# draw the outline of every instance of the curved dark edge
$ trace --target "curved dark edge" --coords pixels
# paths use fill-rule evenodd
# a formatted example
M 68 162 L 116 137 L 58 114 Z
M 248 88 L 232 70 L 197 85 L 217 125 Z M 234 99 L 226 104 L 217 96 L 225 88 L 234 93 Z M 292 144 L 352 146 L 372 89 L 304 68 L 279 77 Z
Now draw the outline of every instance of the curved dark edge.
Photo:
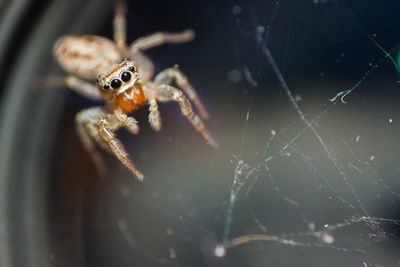
M 89 33 L 98 26 L 101 22 L 112 10 L 112 1 L 103 0 L 99 1 L 92 0 L 86 1 L 84 5 L 79 1 L 67 1 L 59 0 L 51 3 L 44 13 L 37 26 L 26 40 L 20 55 L 15 61 L 14 67 L 9 73 L 9 79 L 5 84 L 6 91 L 3 96 L 0 117 L 0 223 L 0 266 L 4 267 L 19 266 L 55 266 L 49 257 L 50 249 L 47 244 L 47 227 L 46 223 L 47 207 L 47 193 L 48 171 L 47 163 L 51 158 L 51 148 L 55 144 L 54 135 L 60 110 L 62 106 L 63 96 L 62 91 L 36 92 L 32 90 L 32 81 L 37 77 L 48 74 L 52 68 L 56 68 L 52 53 L 52 47 L 55 41 L 59 36 L 68 32 L 80 33 L 85 32 Z
M 0 84 L 4 84 L 12 68 L 14 61 L 13 59 L 18 56 L 21 47 L 28 37 L 30 32 L 36 27 L 37 23 L 40 19 L 42 14 L 45 10 L 46 4 L 51 0 L 15 0 L 13 1 L 0 1 L 0 77 Z M 0 90 L 0 96 L 1 96 L 4 90 Z

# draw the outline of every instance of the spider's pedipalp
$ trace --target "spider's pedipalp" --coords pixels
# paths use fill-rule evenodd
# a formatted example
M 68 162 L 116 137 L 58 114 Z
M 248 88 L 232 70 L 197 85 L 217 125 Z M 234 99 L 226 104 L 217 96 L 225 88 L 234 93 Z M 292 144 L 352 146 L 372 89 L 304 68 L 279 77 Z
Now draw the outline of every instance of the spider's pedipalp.
M 114 114 L 117 119 L 133 134 L 135 134 L 135 135 L 139 133 L 139 130 L 138 123 L 134 117 L 128 116 L 119 108 L 115 110 L 114 109 Z

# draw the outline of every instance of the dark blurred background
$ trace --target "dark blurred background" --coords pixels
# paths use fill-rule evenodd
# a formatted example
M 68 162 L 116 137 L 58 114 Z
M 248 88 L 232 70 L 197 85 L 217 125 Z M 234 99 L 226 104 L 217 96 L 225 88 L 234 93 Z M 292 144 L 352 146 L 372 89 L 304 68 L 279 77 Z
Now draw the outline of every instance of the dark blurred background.
M 137 137 L 121 129 L 117 135 L 125 145 L 133 160 L 147 177 L 141 184 L 114 158 L 104 152 L 109 173 L 101 179 L 75 133 L 74 116 L 82 109 L 101 104 L 86 99 L 64 88 L 37 89 L 37 78 L 63 74 L 52 55 L 52 47 L 57 38 L 66 34 L 94 34 L 112 38 L 113 1 L 24 1 L 0 2 L 0 85 L 2 103 L 0 129 L 0 266 L 305 266 L 394 266 L 400 264 L 399 213 L 400 198 L 399 165 L 400 77 L 395 65 L 369 36 L 390 53 L 396 63 L 398 59 L 400 1 L 295 0 L 263 1 L 128 1 L 127 32 L 128 42 L 156 31 L 178 32 L 188 28 L 196 30 L 196 37 L 192 43 L 160 46 L 145 52 L 155 62 L 156 72 L 177 64 L 195 87 L 212 116 L 206 123 L 222 148 L 213 152 L 181 115 L 176 104 L 159 104 L 164 127 L 160 133 L 153 132 L 147 122 L 147 109 L 143 108 L 135 114 L 141 128 Z M 215 255 L 216 245 L 222 243 L 229 209 L 229 201 L 238 158 L 253 167 L 269 156 L 277 156 L 283 147 L 301 132 L 288 151 L 291 155 L 269 161 L 267 171 L 263 165 L 256 182 L 252 174 L 247 181 L 244 174 L 238 177 L 244 183 L 233 208 L 231 230 L 225 245 L 230 246 L 223 258 Z M 299 107 L 310 121 L 322 115 L 314 126 L 340 167 L 335 166 L 310 129 L 303 131 L 305 125 L 289 100 L 256 40 L 257 31 L 261 32 Z M 276 242 L 256 241 L 236 246 L 231 242 L 233 238 L 250 234 L 265 234 L 301 242 L 305 246 L 292 246 Z M 332 228 L 326 232 L 334 239 L 333 245 L 315 237 L 313 233 L 325 230 L 324 226 L 345 223 L 349 226 Z M 328 99 L 360 83 L 346 98 L 347 104 L 339 102 L 333 105 Z M 266 157 L 262 157 L 265 143 L 276 133 Z M 362 216 L 376 218 L 355 223 Z

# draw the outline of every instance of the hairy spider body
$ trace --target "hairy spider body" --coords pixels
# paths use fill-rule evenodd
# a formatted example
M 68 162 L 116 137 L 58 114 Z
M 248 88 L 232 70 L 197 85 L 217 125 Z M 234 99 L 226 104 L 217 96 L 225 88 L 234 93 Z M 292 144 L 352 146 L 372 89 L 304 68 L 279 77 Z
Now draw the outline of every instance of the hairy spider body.
M 74 74 L 89 80 L 95 80 L 98 74 L 108 71 L 109 67 L 115 63 L 121 60 L 121 55 L 114 42 L 105 38 L 91 35 L 85 36 L 75 36 L 71 35 L 62 37 L 55 43 L 54 53 L 60 64 L 68 73 Z
M 96 149 L 96 144 L 115 155 L 139 180 L 143 180 L 143 175 L 134 165 L 121 142 L 116 137 L 114 132 L 123 126 L 133 134 L 137 134 L 139 130 L 137 121 L 127 114 L 134 112 L 141 106 L 149 104 L 149 122 L 152 128 L 157 131 L 161 129 L 161 121 L 157 101 L 161 102 L 174 101 L 179 104 L 181 112 L 188 120 L 202 135 L 211 147 L 217 149 L 218 145 L 206 128 L 200 117 L 196 115 L 189 100 L 193 101 L 202 118 L 206 118 L 208 115 L 196 92 L 189 83 L 185 75 L 176 68 L 170 68 L 162 71 L 153 78 L 154 72 L 154 66 L 150 59 L 145 56 L 141 51 L 166 43 L 180 43 L 190 41 L 194 36 L 194 32 L 190 30 L 175 34 L 159 32 L 136 40 L 130 46 L 126 46 L 125 25 L 125 7 L 121 2 L 117 2 L 116 13 L 114 20 L 114 42 L 105 38 L 91 35 L 83 36 L 64 36 L 57 40 L 54 49 L 55 56 L 59 63 L 70 75 L 57 81 L 86 97 L 105 102 L 105 107 L 94 107 L 79 112 L 76 117 L 77 130 L 83 144 L 90 154 L 99 172 L 103 174 L 105 165 L 101 156 Z M 171 86 L 174 81 L 183 91 Z

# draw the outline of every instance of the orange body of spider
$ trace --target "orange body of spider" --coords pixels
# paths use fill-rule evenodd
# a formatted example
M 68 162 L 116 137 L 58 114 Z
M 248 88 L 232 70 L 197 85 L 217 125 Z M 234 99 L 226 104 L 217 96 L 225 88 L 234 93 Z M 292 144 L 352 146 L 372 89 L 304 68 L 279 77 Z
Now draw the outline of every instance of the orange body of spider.
M 133 96 L 131 100 L 125 95 L 118 95 L 115 101 L 119 104 L 117 105 L 121 107 L 127 112 L 132 112 L 137 110 L 138 108 L 146 103 L 146 99 L 144 95 L 142 87 L 140 85 L 136 85 L 127 90 L 127 94 Z

